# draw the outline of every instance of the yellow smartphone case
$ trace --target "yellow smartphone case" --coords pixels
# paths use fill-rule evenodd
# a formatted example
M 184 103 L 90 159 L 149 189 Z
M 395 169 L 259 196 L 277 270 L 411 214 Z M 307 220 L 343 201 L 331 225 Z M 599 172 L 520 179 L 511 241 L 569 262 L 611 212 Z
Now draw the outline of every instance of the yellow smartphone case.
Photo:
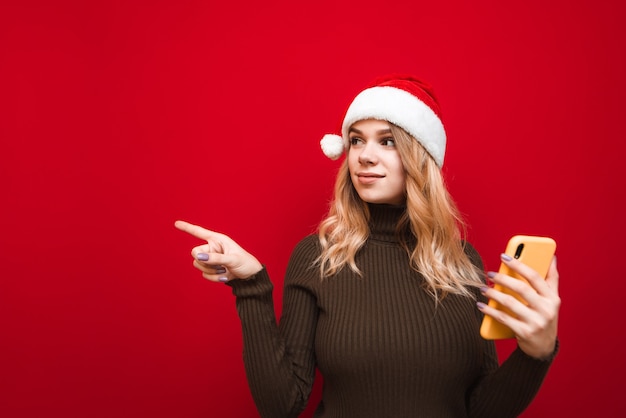
M 546 237 L 519 235 L 515 235 L 510 239 L 505 250 L 505 254 L 518 259 L 539 273 L 542 277 L 546 277 L 552 259 L 556 250 L 556 243 L 552 238 Z M 481 324 L 480 333 L 483 338 L 491 340 L 514 338 L 515 336 L 510 328 L 497 321 L 490 316 L 485 315 Z M 510 269 L 503 263 L 501 263 L 499 272 L 521 280 L 526 281 L 523 277 Z M 499 309 L 511 315 L 513 314 L 509 310 L 493 300 L 489 300 L 489 306 Z M 520 296 L 495 284 L 494 288 L 508 294 L 512 295 L 524 303 Z

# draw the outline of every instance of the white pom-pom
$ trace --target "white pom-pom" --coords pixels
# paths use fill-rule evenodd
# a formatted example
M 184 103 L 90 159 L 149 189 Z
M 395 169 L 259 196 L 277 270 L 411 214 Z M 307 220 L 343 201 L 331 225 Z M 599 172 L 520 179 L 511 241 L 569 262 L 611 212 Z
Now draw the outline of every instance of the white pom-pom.
M 325 134 L 320 143 L 321 147 L 324 154 L 330 159 L 335 160 L 339 158 L 343 154 L 344 150 L 344 145 L 342 137 L 338 135 L 332 134 Z

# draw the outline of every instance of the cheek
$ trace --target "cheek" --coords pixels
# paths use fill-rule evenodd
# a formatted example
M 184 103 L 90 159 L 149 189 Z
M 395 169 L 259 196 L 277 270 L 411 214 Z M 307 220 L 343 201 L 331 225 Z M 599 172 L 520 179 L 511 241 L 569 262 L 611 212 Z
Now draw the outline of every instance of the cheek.
M 405 170 L 402 161 L 398 155 L 396 155 L 394 159 L 390 162 L 390 167 L 394 173 L 395 174 L 400 177 L 404 180 L 406 176 Z
M 404 190 L 406 186 L 406 176 L 403 171 L 402 173 L 397 173 L 397 176 L 395 176 L 395 180 L 394 183 L 398 189 L 400 189 Z
M 397 163 L 394 168 L 393 173 L 394 171 L 394 176 L 396 179 L 395 183 L 404 188 L 406 184 L 406 173 L 401 161 L 399 160 L 398 159 Z

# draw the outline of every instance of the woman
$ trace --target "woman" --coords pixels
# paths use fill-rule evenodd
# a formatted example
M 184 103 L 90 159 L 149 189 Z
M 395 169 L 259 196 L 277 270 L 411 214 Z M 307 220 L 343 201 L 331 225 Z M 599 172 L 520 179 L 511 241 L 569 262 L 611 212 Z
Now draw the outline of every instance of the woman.
M 437 102 L 429 84 L 408 76 L 390 76 L 377 81 L 355 98 L 344 116 L 341 136 L 327 136 L 321 141 L 324 152 L 333 159 L 347 153 L 337 177 L 334 200 L 327 218 L 320 225 L 318 234 L 305 237 L 294 249 L 286 274 L 280 325 L 276 324 L 272 299 L 272 285 L 262 263 L 226 236 L 178 220 L 176 227 L 208 242 L 193 249 L 194 264 L 208 280 L 227 283 L 233 290 L 243 330 L 245 367 L 253 398 L 262 417 L 297 417 L 306 406 L 317 367 L 325 379 L 322 397 L 315 417 L 515 417 L 529 405 L 543 381 L 557 350 L 558 274 L 554 259 L 546 281 L 520 262 L 503 255 L 501 260 L 528 279 L 528 284 L 501 274 L 488 273 L 493 282 L 520 292 L 528 306 L 485 285 L 482 262 L 475 250 L 461 238 L 462 224 L 455 206 L 447 191 L 441 174 L 446 138 Z M 493 342 L 482 339 L 478 333 L 483 314 L 489 314 L 514 330 L 519 346 L 500 367 Z M 516 317 L 497 312 L 484 303 L 491 297 L 510 309 Z

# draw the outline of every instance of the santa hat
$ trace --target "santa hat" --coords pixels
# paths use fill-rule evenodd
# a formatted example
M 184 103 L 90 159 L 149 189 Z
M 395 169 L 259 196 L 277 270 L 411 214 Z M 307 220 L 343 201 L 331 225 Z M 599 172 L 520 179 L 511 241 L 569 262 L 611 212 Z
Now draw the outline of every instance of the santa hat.
M 378 79 L 370 86 L 357 95 L 350 105 L 343 120 L 342 127 L 342 136 L 331 134 L 325 135 L 321 141 L 321 146 L 325 155 L 333 160 L 339 158 L 347 148 L 349 143 L 348 134 L 350 127 L 357 121 L 368 119 L 374 119 L 387 121 L 403 129 L 420 142 L 433 158 L 440 168 L 443 164 L 446 142 L 446 134 L 441 119 L 439 105 L 430 85 L 412 76 L 398 75 L 392 75 Z

